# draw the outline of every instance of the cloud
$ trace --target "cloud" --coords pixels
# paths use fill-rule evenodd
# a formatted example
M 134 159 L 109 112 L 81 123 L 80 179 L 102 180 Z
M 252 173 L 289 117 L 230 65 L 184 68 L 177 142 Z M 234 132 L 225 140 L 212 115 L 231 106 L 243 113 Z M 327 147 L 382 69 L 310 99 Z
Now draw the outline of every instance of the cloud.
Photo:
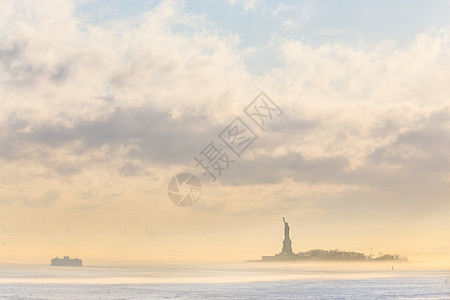
M 442 200 L 448 184 L 448 110 L 450 49 L 447 29 L 419 34 L 413 43 L 403 48 L 388 39 L 371 48 L 364 44 L 348 45 L 333 41 L 317 45 L 283 37 L 275 50 L 281 63 L 260 75 L 251 74 L 245 63 L 245 53 L 239 50 L 239 35 L 222 33 L 204 16 L 185 12 L 181 1 L 163 1 L 150 10 L 133 17 L 116 19 L 93 26 L 76 16 L 72 2 L 55 0 L 49 7 L 27 1 L 18 1 L 16 6 L 7 1 L 2 3 L 0 28 L 4 38 L 0 40 L 0 155 L 4 172 L 17 169 L 17 179 L 27 173 L 32 186 L 42 184 L 42 178 L 51 178 L 59 188 L 93 200 L 84 207 L 101 207 L 101 202 L 111 198 L 112 208 L 126 195 L 143 198 L 157 190 L 163 195 L 169 177 L 187 165 L 192 165 L 194 156 L 223 130 L 262 89 L 282 108 L 286 114 L 259 138 L 219 181 L 219 188 L 253 191 L 254 186 L 271 186 L 270 198 L 264 191 L 252 196 L 279 209 L 294 206 L 295 200 L 284 202 L 276 197 L 276 189 L 287 182 L 302 185 L 304 194 L 347 195 L 350 203 L 363 194 L 371 199 L 385 189 L 390 189 L 392 198 L 401 198 L 405 185 L 416 191 L 421 184 L 432 184 L 440 194 L 435 197 Z M 69 201 L 63 192 L 58 192 L 61 198 L 44 198 L 45 190 L 29 198 L 41 205 L 58 205 L 59 201 Z M 214 205 L 234 211 L 251 209 L 252 204 L 233 207 L 225 198 Z M 231 1 L 231 5 L 241 5 L 248 11 L 261 4 L 257 1 Z M 70 180 L 87 186 L 77 193 L 68 188 Z M 93 192 L 110 186 L 109 181 L 116 183 L 118 191 Z M 306 21 L 313 16 L 314 8 L 309 6 L 301 20 Z M 0 178 L 9 187 L 22 184 L 10 179 Z M 87 182 L 83 177 L 91 178 L 103 177 L 101 183 Z M 125 189 L 124 178 L 140 193 Z M 300 201 L 312 210 L 325 211 L 326 205 L 318 208 Z M 16 200 L 30 191 L 14 196 L 8 191 L 7 198 Z M 276 13 L 287 12 L 291 8 L 279 5 Z M 144 179 L 152 180 L 153 187 L 144 186 Z M 296 199 L 294 195 L 281 194 L 288 199 Z M 298 26 L 287 19 L 288 27 Z
M 447 107 L 443 109 L 429 114 L 418 120 L 416 124 L 406 131 L 399 133 L 395 140 L 383 147 L 377 148 L 370 156 L 374 163 L 387 165 L 404 171 L 403 177 L 409 180 L 413 177 L 419 177 L 423 182 L 434 181 L 448 173 L 450 165 L 450 151 L 447 146 L 450 142 L 450 117 L 449 110 Z
M 283 26 L 288 30 L 299 30 L 301 29 L 301 25 L 299 23 L 292 19 L 289 19 L 283 22 Z
M 201 142 L 216 135 L 220 128 L 216 125 L 204 128 L 205 117 L 186 116 L 173 119 L 169 112 L 159 112 L 147 106 L 136 108 L 116 109 L 110 116 L 96 120 L 82 120 L 71 126 L 60 124 L 48 124 L 36 126 L 30 126 L 26 132 L 21 131 L 22 126 L 16 125 L 22 123 L 27 124 L 26 120 L 21 120 L 13 116 L 9 119 L 14 119 L 9 130 L 9 135 L 3 138 L 0 153 L 5 159 L 12 160 L 32 159 L 38 160 L 52 168 L 62 175 L 69 175 L 81 170 L 82 165 L 76 162 L 80 157 L 84 160 L 86 155 L 90 156 L 90 160 L 95 160 L 96 155 L 91 152 L 95 150 L 101 150 L 104 146 L 110 149 L 125 147 L 127 157 L 159 164 L 173 164 L 187 162 L 192 159 L 193 155 L 202 147 Z M 126 174 L 130 174 L 136 171 L 139 166 L 128 164 L 121 169 Z M 54 154 L 56 161 L 48 157 L 49 152 Z M 57 155 L 57 151 L 63 151 L 63 156 Z M 70 157 L 74 157 L 75 161 L 71 161 Z M 103 157 L 99 161 L 104 162 Z
M 281 14 L 285 12 L 291 11 L 295 8 L 293 7 L 282 3 L 280 4 L 279 4 L 277 8 L 273 11 L 273 14 L 276 15 Z
M 242 6 L 246 11 L 249 10 L 254 10 L 256 7 L 262 3 L 262 0 L 228 0 L 228 2 L 232 5 L 238 4 Z
M 198 23 L 198 17 L 181 13 L 181 7 L 178 2 L 170 1 L 163 2 L 139 18 L 108 22 L 99 26 L 86 26 L 72 14 L 70 2 L 58 1 L 62 14 L 35 8 L 41 14 L 34 16 L 20 15 L 18 11 L 12 11 L 11 15 L 16 17 L 17 21 L 2 29 L 10 37 L 2 42 L 0 56 L 3 62 L 1 71 L 4 84 L 10 86 L 5 98 L 3 119 L 14 112 L 34 122 L 40 122 L 39 118 L 51 119 L 55 122 L 72 123 L 81 118 L 94 119 L 111 113 L 114 107 L 137 107 L 149 103 L 161 110 L 170 110 L 174 114 L 204 107 L 204 113 L 209 113 L 211 99 L 216 99 L 218 112 L 223 96 L 237 98 L 240 91 L 232 88 L 249 79 L 241 59 L 233 53 L 234 36 L 222 37 L 207 31 L 203 33 L 175 32 L 174 27 L 179 26 L 189 29 Z M 58 31 L 54 32 L 53 27 L 58 27 Z M 172 88 L 176 82 L 177 89 Z

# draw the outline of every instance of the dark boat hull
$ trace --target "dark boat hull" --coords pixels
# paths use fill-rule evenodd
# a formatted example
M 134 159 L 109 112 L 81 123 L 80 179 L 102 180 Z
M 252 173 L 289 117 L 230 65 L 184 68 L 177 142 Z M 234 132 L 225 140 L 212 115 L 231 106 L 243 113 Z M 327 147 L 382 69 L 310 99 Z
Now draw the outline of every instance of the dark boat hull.
M 73 259 L 68 258 L 70 257 L 65 257 L 62 259 L 61 259 L 57 257 L 51 260 L 51 266 L 82 266 L 82 260 L 77 258 Z

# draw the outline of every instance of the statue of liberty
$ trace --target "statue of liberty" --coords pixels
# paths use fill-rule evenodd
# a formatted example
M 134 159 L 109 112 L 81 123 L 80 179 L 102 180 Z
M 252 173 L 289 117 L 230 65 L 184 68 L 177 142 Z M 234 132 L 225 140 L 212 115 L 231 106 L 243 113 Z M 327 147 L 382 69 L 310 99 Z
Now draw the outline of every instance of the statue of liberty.
M 284 229 L 284 237 L 283 244 L 282 253 L 291 254 L 293 253 L 292 248 L 292 243 L 290 239 L 289 234 L 290 228 L 284 217 L 283 216 L 283 221 L 285 226 Z
M 285 226 L 284 231 L 284 233 L 285 239 L 289 240 L 290 239 L 289 234 L 290 228 L 287 222 L 286 222 L 284 217 L 283 216 L 283 221 Z
M 292 242 L 290 238 L 290 227 L 288 223 L 284 217 L 282 218 L 284 225 L 284 239 L 282 242 L 283 246 L 282 247 L 282 251 L 278 253 L 273 256 L 262 256 L 262 261 L 293 261 L 297 260 L 302 259 L 304 258 L 300 256 L 299 255 L 294 253 L 292 249 Z

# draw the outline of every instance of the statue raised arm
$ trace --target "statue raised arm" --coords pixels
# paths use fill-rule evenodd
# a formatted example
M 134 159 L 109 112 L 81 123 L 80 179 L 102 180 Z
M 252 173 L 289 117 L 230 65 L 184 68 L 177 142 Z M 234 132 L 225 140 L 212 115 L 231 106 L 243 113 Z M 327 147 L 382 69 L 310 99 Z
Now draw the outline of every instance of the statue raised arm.
M 285 235 L 285 239 L 289 239 L 287 240 L 291 239 L 289 237 L 289 231 L 290 229 L 288 223 L 286 222 L 284 217 L 283 216 L 283 221 L 285 226 L 284 231 Z

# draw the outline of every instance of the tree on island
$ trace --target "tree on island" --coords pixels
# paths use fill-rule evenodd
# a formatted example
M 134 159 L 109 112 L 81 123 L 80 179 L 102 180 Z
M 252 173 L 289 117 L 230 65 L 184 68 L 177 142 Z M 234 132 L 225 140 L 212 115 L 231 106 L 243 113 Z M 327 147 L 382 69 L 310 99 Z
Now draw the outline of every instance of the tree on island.
M 304 252 L 299 252 L 297 255 L 299 258 L 307 260 L 338 260 L 361 261 L 387 261 L 392 260 L 407 261 L 407 257 L 402 257 L 398 255 L 385 254 L 385 255 L 380 254 L 379 257 L 366 256 L 365 254 L 357 252 L 350 251 L 330 250 L 318 249 L 314 249 Z

